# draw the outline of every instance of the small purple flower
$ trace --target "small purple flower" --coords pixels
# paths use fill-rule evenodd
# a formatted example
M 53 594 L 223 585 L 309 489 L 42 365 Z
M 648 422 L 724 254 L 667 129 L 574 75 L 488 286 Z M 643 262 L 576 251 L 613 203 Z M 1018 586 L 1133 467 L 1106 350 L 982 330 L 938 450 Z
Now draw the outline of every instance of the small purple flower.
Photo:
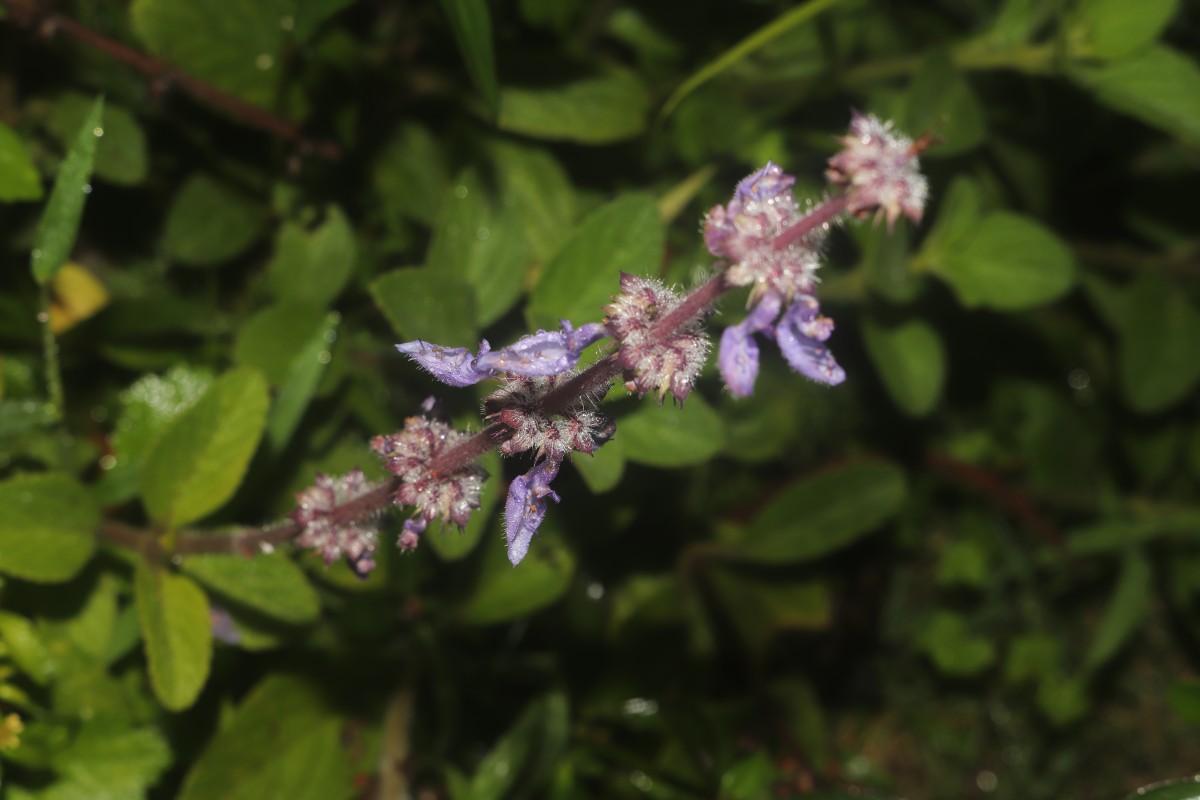
M 574 372 L 548 377 L 530 378 L 515 376 L 483 400 L 483 407 L 487 419 L 504 424 L 511 432 L 510 437 L 499 446 L 500 452 L 509 456 L 532 451 L 538 459 L 545 457 L 559 462 L 573 451 L 591 454 L 612 436 L 615 427 L 609 417 L 586 406 L 583 401 L 559 414 L 548 414 L 542 408 L 542 401 L 547 393 L 574 377 Z M 587 398 L 596 403 L 600 397 Z
M 518 565 L 528 552 L 533 537 L 543 520 L 547 509 L 546 497 L 558 502 L 560 498 L 550 487 L 550 482 L 556 477 L 561 462 L 547 458 L 538 463 L 526 473 L 514 479 L 510 485 L 505 507 L 505 521 L 509 560 L 514 566 Z
M 844 381 L 846 375 L 824 344 L 833 331 L 833 320 L 819 314 L 819 303 L 810 295 L 798 295 L 776 323 L 784 300 L 772 291 L 762 296 L 742 323 L 726 328 L 721 339 L 718 363 L 723 378 L 731 393 L 738 397 L 751 396 L 757 375 L 759 350 L 753 334 L 763 333 L 772 335 L 789 365 L 796 371 L 814 380 L 830 385 L 837 385 Z
M 511 346 L 485 354 L 481 353 L 474 363 L 477 369 L 489 371 L 493 374 L 506 373 L 528 377 L 540 377 L 557 375 L 574 369 L 586 347 L 609 334 L 601 323 L 589 323 L 576 331 L 568 320 L 561 320 L 562 330 L 549 332 L 540 330 L 536 333 L 523 337 Z
M 731 393 L 738 398 L 752 395 L 759 368 L 759 349 L 754 339 L 754 333 L 769 331 L 781 308 L 781 298 L 777 294 L 769 292 L 752 308 L 751 312 L 742 323 L 724 329 L 719 348 L 718 365 L 723 378 Z
M 439 346 L 419 339 L 395 345 L 396 349 L 410 358 L 440 381 L 451 386 L 462 387 L 472 385 L 493 375 L 490 371 L 481 371 L 475 367 L 476 357 L 467 348 Z M 484 339 L 480 344 L 480 355 L 486 355 L 490 349 L 488 342 Z
M 410 552 L 416 549 L 419 544 L 420 536 L 425 530 L 428 524 L 428 520 L 423 517 L 417 517 L 406 520 L 403 524 L 402 532 L 397 541 L 397 545 L 403 552 Z
M 819 315 L 819 306 L 815 298 L 806 296 L 798 298 L 788 309 L 775 327 L 775 337 L 780 350 L 792 369 L 812 379 L 832 386 L 844 382 L 846 375 L 824 344 L 833 331 L 834 325 L 832 319 Z
M 477 356 L 465 348 L 435 345 L 420 339 L 396 345 L 397 350 L 407 355 L 443 383 L 457 387 L 464 387 L 501 374 L 537 377 L 557 375 L 575 368 L 585 348 L 609 334 L 601 323 L 590 323 L 575 330 L 568 320 L 561 320 L 562 331 L 541 331 L 523 337 L 510 346 L 493 352 L 487 340 L 482 340 Z

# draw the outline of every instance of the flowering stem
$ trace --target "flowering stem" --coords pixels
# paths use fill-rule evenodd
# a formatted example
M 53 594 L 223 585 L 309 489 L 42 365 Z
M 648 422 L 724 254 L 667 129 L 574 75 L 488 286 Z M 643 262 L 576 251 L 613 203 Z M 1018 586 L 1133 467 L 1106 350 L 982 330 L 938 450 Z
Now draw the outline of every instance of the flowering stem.
M 776 237 L 774 244 L 775 249 L 783 249 L 811 233 L 832 222 L 846 211 L 848 200 L 848 196 L 844 194 L 829 199 L 814 209 Z

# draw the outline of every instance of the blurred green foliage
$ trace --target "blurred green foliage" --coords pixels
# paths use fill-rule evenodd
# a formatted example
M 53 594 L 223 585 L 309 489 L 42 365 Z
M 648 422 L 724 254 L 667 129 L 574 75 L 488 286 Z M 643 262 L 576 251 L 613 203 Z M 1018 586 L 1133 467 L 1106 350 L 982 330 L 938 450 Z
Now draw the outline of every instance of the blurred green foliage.
M 848 0 L 693 2 L 258 0 L 0 0 L 0 642 L 0 788 L 12 800 L 83 798 L 670 798 L 1119 798 L 1145 784 L 1151 800 L 1200 797 L 1191 775 L 1200 759 L 1200 416 L 1200 240 L 1194 211 L 1200 178 L 1200 6 L 1178 0 Z M 540 537 L 517 570 L 505 559 L 498 506 L 510 468 L 491 454 L 484 506 L 464 532 L 432 530 L 412 557 L 389 546 L 400 524 L 389 518 L 379 568 L 366 579 L 292 548 L 237 553 L 232 533 L 282 517 L 317 473 L 382 472 L 368 446 L 438 391 L 460 424 L 477 423 L 478 394 L 437 387 L 391 349 L 396 340 L 507 343 L 532 328 L 598 321 L 622 270 L 691 285 L 709 264 L 696 222 L 767 158 L 784 166 L 812 198 L 852 107 L 883 115 L 913 137 L 932 130 L 940 142 L 922 157 L 934 194 L 922 226 L 855 225 L 834 232 L 821 298 L 839 326 L 830 344 L 850 378 L 834 390 L 809 383 L 767 357 L 755 397 L 734 402 L 708 374 L 682 410 L 610 393 L 617 438 L 564 474 Z M 735 295 L 711 319 L 717 329 L 742 315 Z

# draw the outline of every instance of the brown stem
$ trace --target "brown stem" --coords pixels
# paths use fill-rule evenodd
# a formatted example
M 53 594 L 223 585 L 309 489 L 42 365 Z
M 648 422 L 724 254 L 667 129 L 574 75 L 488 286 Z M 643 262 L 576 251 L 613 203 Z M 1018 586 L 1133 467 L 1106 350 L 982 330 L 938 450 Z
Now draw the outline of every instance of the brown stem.
M 848 201 L 847 195 L 843 194 L 829 199 L 803 217 L 790 228 L 781 233 L 774 241 L 774 248 L 783 249 L 812 232 L 832 222 L 845 213 Z
M 308 139 L 293 122 L 246 102 L 180 70 L 168 62 L 145 54 L 95 31 L 69 18 L 44 8 L 35 0 L 0 0 L 0 7 L 7 7 L 17 24 L 36 29 L 46 35 L 62 34 L 132 67 L 150 79 L 152 87 L 174 86 L 202 102 L 222 110 L 230 116 L 244 124 L 296 144 L 301 155 L 315 154 L 329 160 L 341 158 L 341 147 L 333 141 Z
M 930 471 L 961 485 L 969 487 L 990 498 L 997 504 L 1048 542 L 1056 546 L 1063 545 L 1063 537 L 1059 530 L 1038 508 L 1030 496 L 1005 481 L 993 472 L 981 467 L 962 461 L 947 454 L 933 452 L 926 455 L 925 462 Z

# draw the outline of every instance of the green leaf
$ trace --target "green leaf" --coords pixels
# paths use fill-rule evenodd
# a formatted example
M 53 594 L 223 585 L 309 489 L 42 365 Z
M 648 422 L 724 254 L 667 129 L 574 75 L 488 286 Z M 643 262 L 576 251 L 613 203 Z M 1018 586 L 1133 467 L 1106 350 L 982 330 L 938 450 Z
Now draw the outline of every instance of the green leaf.
M 568 236 L 575 221 L 577 204 L 574 189 L 567 174 L 559 162 L 549 153 L 542 149 L 524 146 L 504 140 L 493 143 L 492 149 L 500 192 L 505 203 L 514 206 L 521 221 L 523 238 L 527 242 L 533 259 L 543 263 L 555 253 Z
M 1145 786 L 1126 796 L 1125 800 L 1200 800 L 1200 777 L 1192 777 L 1171 780 Z
M 660 263 L 665 240 L 665 231 L 653 198 L 647 195 L 631 194 L 604 205 L 585 219 L 546 266 L 530 297 L 527 313 L 531 326 L 547 329 L 557 328 L 559 320 L 565 318 L 577 325 L 601 319 L 602 309 L 619 290 L 618 277 L 620 272 L 642 275 L 654 274 Z
M 336 338 L 341 316 L 335 311 L 325 315 L 319 328 L 304 341 L 299 351 L 288 367 L 285 379 L 280 383 L 267 421 L 264 436 L 267 454 L 272 458 L 279 456 L 286 448 L 318 389 L 321 380 L 332 358 L 329 347 Z
M 918 136 L 927 130 L 937 130 L 938 145 L 928 151 L 927 157 L 947 157 L 965 152 L 979 145 L 987 137 L 983 108 L 964 76 L 955 66 L 947 53 L 941 52 L 926 57 L 906 88 L 898 128 L 911 136 Z
M 1149 605 L 1152 582 L 1151 566 L 1143 554 L 1135 550 L 1125 556 L 1115 590 L 1084 660 L 1084 670 L 1094 672 L 1110 660 L 1138 629 L 1145 620 Z
M 458 277 L 469 286 L 473 295 L 478 326 L 486 326 L 498 319 L 514 305 L 521 295 L 524 277 L 530 261 L 529 246 L 522 234 L 522 221 L 516 207 L 495 196 L 493 191 L 473 168 L 462 172 L 450 196 L 444 201 L 434 228 L 434 234 L 426 260 L 427 268 Z
M 578 472 L 589 489 L 595 494 L 601 494 L 616 488 L 624 474 L 626 461 L 622 439 L 614 438 L 590 455 L 576 453 L 572 455 L 571 462 Z
M 672 403 L 643 403 L 639 410 L 620 419 L 616 435 L 626 460 L 658 467 L 679 467 L 705 463 L 724 447 L 723 419 L 696 393 L 692 393 L 681 408 Z
M 398 225 L 403 217 L 407 217 L 428 225 L 433 224 L 450 180 L 450 176 L 441 142 L 424 127 L 411 122 L 401 126 L 385 146 L 371 169 L 372 182 L 381 203 L 385 217 L 393 226 Z
M 1120 58 L 1154 42 L 1178 12 L 1178 0 L 1142 0 L 1132 3 L 1121 0 L 1083 0 L 1079 4 L 1071 33 L 1072 49 L 1077 55 L 1108 59 Z
M 282 226 L 277 236 L 274 255 L 267 267 L 268 283 L 278 298 L 292 301 L 325 306 L 337 297 L 352 273 L 357 257 L 357 246 L 354 232 L 345 215 L 338 206 L 329 206 L 321 223 L 310 230 L 295 222 L 288 222 Z
M 784 631 L 809 631 L 827 629 L 832 620 L 833 602 L 828 586 L 822 580 L 798 580 L 793 577 L 782 578 L 743 574 L 730 569 L 713 567 L 709 572 L 712 584 L 721 599 L 722 610 L 732 622 L 750 650 L 759 658 L 763 657 L 775 636 Z
M 41 200 L 43 194 L 41 178 L 30 157 L 19 135 L 10 128 L 0 123 L 0 202 L 29 201 Z
M 1170 407 L 1191 393 L 1200 377 L 1200 359 L 1196 358 L 1192 343 L 1200 340 L 1200 315 L 1182 291 L 1170 285 L 1162 275 L 1146 271 L 1125 292 L 1124 319 L 1119 331 L 1117 364 L 1121 387 L 1130 406 L 1141 413 L 1154 413 Z
M 213 554 L 187 556 L 182 563 L 183 571 L 220 596 L 252 610 L 281 621 L 291 623 L 304 623 L 314 620 L 319 612 L 319 600 L 301 568 L 280 552 L 248 556 Z
M 440 4 L 448 19 L 457 44 L 473 81 L 480 92 L 491 117 L 496 118 L 499 102 L 499 93 L 492 37 L 492 27 L 489 9 L 485 0 L 440 0 Z
M 898 512 L 907 495 L 904 472 L 889 462 L 866 462 L 831 469 L 796 485 L 776 498 L 751 522 L 734 552 L 738 558 L 772 562 L 801 561 L 814 559 L 845 546 L 875 530 Z
M 734 762 L 722 773 L 720 783 L 720 797 L 724 800 L 766 800 L 774 796 L 774 787 L 784 776 L 771 757 L 761 751 L 755 754 Z
M 167 255 L 180 263 L 196 266 L 211 266 L 228 260 L 242 252 L 258 238 L 262 225 L 262 211 L 256 202 L 205 175 L 194 175 L 187 180 L 174 198 L 167 215 L 161 246 Z
M 607 72 L 546 89 L 508 87 L 501 90 L 498 125 L 502 130 L 541 139 L 569 141 L 587 145 L 609 144 L 638 136 L 646 129 L 650 99 L 648 89 L 637 75 L 630 71 L 610 68 Z
M 930 265 L 932 270 L 949 283 L 965 307 L 984 306 L 1007 311 L 1021 310 L 1051 302 L 1071 289 L 1075 281 L 1075 265 L 1071 253 L 1056 235 L 1032 219 L 1008 212 L 996 212 L 986 216 L 966 239 L 940 254 L 940 260 Z
M 928 654 L 938 669 L 946 674 L 956 676 L 969 676 L 977 674 L 988 667 L 995 659 L 995 646 L 986 638 L 970 633 L 966 620 L 961 615 L 946 611 L 937 611 L 921 633 L 919 645 Z
M 269 401 L 267 384 L 261 374 L 251 369 L 238 368 L 219 378 L 195 405 L 174 421 L 145 459 L 141 480 L 144 503 L 152 519 L 170 528 L 187 524 L 218 508 L 231 497 L 239 485 L 264 429 Z
M 100 522 L 100 514 L 86 488 L 69 476 L 49 473 L 13 477 L 0 484 L 0 572 L 30 581 L 55 583 L 69 580 L 88 562 L 95 548 L 95 535 Z
M 898 226 L 891 232 L 883 225 L 855 226 L 852 231 L 863 247 L 862 265 L 870 288 L 890 302 L 900 304 L 909 302 L 915 299 L 921 288 L 920 276 L 916 275 L 909 265 L 909 252 L 910 228 L 904 225 Z
M 867 350 L 889 394 L 899 407 L 909 416 L 918 417 L 928 415 L 935 407 L 941 395 L 945 379 L 946 357 L 941 338 L 933 327 L 921 320 L 913 320 L 894 326 L 886 326 L 868 318 L 863 325 L 863 335 Z
M 105 104 L 100 125 L 104 132 L 96 144 L 94 167 L 96 177 L 117 185 L 130 186 L 143 183 L 148 171 L 148 157 L 145 135 L 135 117 L 127 110 L 111 104 Z M 60 140 L 67 143 L 88 117 L 94 101 L 86 95 L 72 92 L 66 94 L 56 102 L 50 122 L 51 129 Z
M 1176 714 L 1194 725 L 1200 725 L 1200 681 L 1190 679 L 1176 682 L 1169 688 L 1167 696 L 1168 703 Z
M 48 647 L 36 625 L 29 619 L 21 615 L 0 610 L 0 643 L 4 646 L 6 659 L 22 673 L 40 685 L 46 685 L 54 676 L 56 668 L 56 659 Z
M 212 624 L 209 614 L 209 604 L 203 591 L 190 579 L 161 568 L 139 563 L 135 571 L 134 585 L 136 602 L 143 635 L 152 689 L 166 709 L 177 711 L 190 707 L 196 700 L 208 677 L 212 652 Z
M 308 41 L 320 28 L 323 23 L 343 9 L 353 4 L 356 0 L 293 0 L 295 10 L 290 28 L 292 34 L 298 42 Z M 285 30 L 289 30 L 285 17 L 279 22 Z
M 716 76 L 738 64 L 750 55 L 776 39 L 811 20 L 821 13 L 837 4 L 840 0 L 810 0 L 784 13 L 767 25 L 750 35 L 690 76 L 673 92 L 664 104 L 659 114 L 660 120 L 669 115 L 680 102 L 692 92 Z
M 431 267 L 401 269 L 386 273 L 371 283 L 370 292 L 377 306 L 385 316 L 400 339 L 407 341 L 419 339 L 447 346 L 466 346 L 473 349 L 478 343 L 475 322 L 475 303 L 470 289 L 459 276 L 450 271 Z
M 162 433 L 172 421 L 197 401 L 212 383 L 213 375 L 206 370 L 181 365 L 172 367 L 162 376 L 152 374 L 144 376 L 120 393 L 118 400 L 120 409 L 111 439 L 113 461 L 95 488 L 104 503 L 121 503 L 137 494 L 141 467 L 146 456 Z
M 497 534 L 486 538 L 482 568 L 476 587 L 460 606 L 458 618 L 466 624 L 486 625 L 504 622 L 528 615 L 556 601 L 567 589 L 575 570 L 574 556 L 561 544 L 553 519 L 554 509 L 550 510 L 525 559 L 516 567 L 509 563 L 502 537 Z
M 327 708 L 317 687 L 291 675 L 273 674 L 261 681 L 245 698 L 186 775 L 177 800 L 348 800 L 356 794 L 345 743 L 341 740 L 344 723 Z
M 38 797 L 50 800 L 137 800 L 145 797 L 147 792 L 171 763 L 171 750 L 160 732 L 152 727 L 130 727 L 128 721 L 111 715 L 81 720 L 68 746 L 54 755 L 52 763 L 59 777 Z
M 240 328 L 233 347 L 233 361 L 240 366 L 251 367 L 260 371 L 272 386 L 279 386 L 287 380 L 300 353 L 313 338 L 326 330 L 328 314 L 315 304 L 285 301 L 271 306 L 255 314 Z
M 938 214 L 928 235 L 925 240 L 918 261 L 938 263 L 945 257 L 945 253 L 959 250 L 978 228 L 983 216 L 983 201 L 982 190 L 978 182 L 970 177 L 958 175 L 951 183 L 938 207 Z
M 940 554 L 936 579 L 939 586 L 959 585 L 977 588 L 983 588 L 991 574 L 988 561 L 988 553 L 977 542 L 970 540 L 960 540 L 952 543 Z
M 285 69 L 282 59 L 285 36 L 283 21 L 293 10 L 293 0 L 135 0 L 129 11 L 134 31 L 151 52 L 199 79 L 209 82 L 251 104 L 269 108 L 276 104 Z
M 97 98 L 74 136 L 72 145 L 60 166 L 54 186 L 37 228 L 31 262 L 34 279 L 40 284 L 48 284 L 69 257 L 74 246 L 87 195 L 90 191 L 90 181 L 98 138 L 102 133 L 100 126 L 104 103 L 103 98 Z
M 1071 78 L 1094 93 L 1100 102 L 1142 121 L 1194 146 L 1200 145 L 1200 70 L 1195 61 L 1168 47 L 1154 46 L 1138 54 L 1099 66 L 1077 66 L 1070 71 Z
M 510 790 L 519 785 L 521 795 L 532 796 L 545 784 L 564 754 L 569 736 L 569 712 L 565 694 L 555 692 L 531 701 L 513 725 L 483 758 L 471 779 L 464 797 L 470 800 L 499 800 L 510 795 Z

